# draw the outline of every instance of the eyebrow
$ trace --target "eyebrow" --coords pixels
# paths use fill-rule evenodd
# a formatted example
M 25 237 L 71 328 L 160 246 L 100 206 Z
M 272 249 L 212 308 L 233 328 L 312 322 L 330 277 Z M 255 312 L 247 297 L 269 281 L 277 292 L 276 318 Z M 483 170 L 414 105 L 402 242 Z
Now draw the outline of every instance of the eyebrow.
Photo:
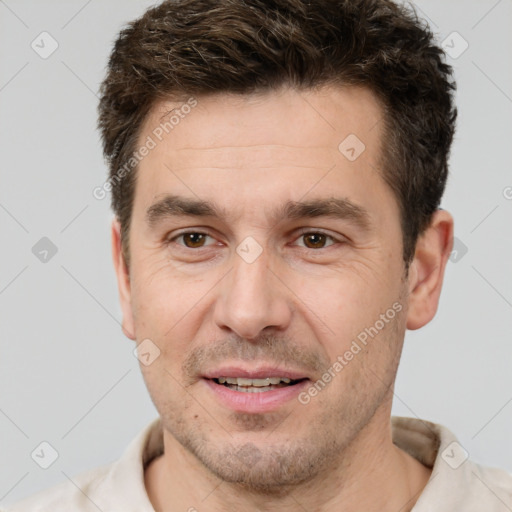
M 343 220 L 348 220 L 362 230 L 368 231 L 372 228 L 371 216 L 365 208 L 345 198 L 328 197 L 306 201 L 288 201 L 280 207 L 274 210 L 272 217 L 277 220 L 299 220 L 305 218 L 328 217 Z M 230 216 L 225 209 L 211 202 L 167 194 L 147 209 L 146 214 L 146 223 L 153 229 L 158 223 L 167 218 L 193 216 L 191 217 L 225 219 Z

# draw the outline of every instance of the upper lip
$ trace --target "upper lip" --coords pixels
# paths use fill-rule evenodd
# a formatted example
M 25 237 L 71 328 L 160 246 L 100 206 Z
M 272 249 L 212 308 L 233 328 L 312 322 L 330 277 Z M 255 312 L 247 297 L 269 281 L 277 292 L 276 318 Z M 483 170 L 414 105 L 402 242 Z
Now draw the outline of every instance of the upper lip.
M 261 366 L 253 369 L 245 368 L 234 366 L 225 366 L 206 371 L 202 376 L 203 378 L 214 379 L 221 377 L 257 379 L 263 379 L 269 377 L 283 377 L 288 378 L 291 380 L 299 380 L 309 378 L 302 372 L 283 368 L 271 367 L 270 366 L 264 367 Z

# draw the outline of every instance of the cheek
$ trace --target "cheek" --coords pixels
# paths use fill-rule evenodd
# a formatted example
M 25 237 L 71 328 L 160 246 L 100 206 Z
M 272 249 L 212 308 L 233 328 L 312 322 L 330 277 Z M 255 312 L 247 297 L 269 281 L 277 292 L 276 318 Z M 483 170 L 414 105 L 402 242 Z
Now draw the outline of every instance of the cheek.
M 132 297 L 132 305 L 138 341 L 148 338 L 155 343 L 160 351 L 159 363 L 165 362 L 166 369 L 178 376 L 181 372 L 181 365 L 184 359 L 197 344 L 199 337 L 198 333 L 204 321 L 208 304 L 208 294 L 212 292 L 212 285 L 219 280 L 207 273 L 192 277 L 181 275 L 168 265 L 152 264 L 134 274 Z M 142 368 L 147 374 L 147 379 L 151 379 L 153 371 L 158 371 L 158 367 Z M 167 380 L 169 376 L 161 375 L 154 379 L 163 378 Z
M 375 327 L 379 334 L 375 339 L 387 337 L 393 329 L 396 322 L 393 304 L 400 300 L 400 289 L 396 282 L 398 278 L 391 275 L 393 268 L 382 276 L 372 266 L 360 265 L 342 268 L 328 274 L 311 276 L 302 275 L 293 288 L 300 300 L 296 303 L 300 314 L 314 331 L 314 335 L 323 347 L 330 361 L 334 361 L 338 357 L 350 349 L 352 343 L 359 335 L 361 339 L 373 339 L 368 332 L 375 333 Z M 386 323 L 382 327 L 381 315 L 389 312 Z M 382 265 L 378 267 L 381 273 L 386 266 Z
M 204 277 L 184 277 L 163 258 L 150 263 L 149 258 L 135 269 L 132 290 L 132 305 L 140 324 L 144 326 L 160 337 L 164 336 L 182 318 L 186 316 L 188 311 L 192 310 L 194 305 L 207 290 L 207 284 Z

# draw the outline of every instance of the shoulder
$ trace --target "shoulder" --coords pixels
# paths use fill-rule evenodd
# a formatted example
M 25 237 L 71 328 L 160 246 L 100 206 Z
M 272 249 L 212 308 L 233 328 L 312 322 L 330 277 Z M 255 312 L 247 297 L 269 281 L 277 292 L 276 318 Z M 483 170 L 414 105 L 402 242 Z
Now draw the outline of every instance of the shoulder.
M 469 459 L 456 469 L 450 469 L 450 475 L 445 478 L 446 486 L 444 490 L 444 495 L 455 494 L 458 498 L 452 502 L 454 507 L 458 503 L 463 504 L 463 509 L 468 512 L 485 510 L 487 512 L 510 512 L 512 508 L 512 473 L 504 469 L 482 465 Z M 452 486 L 457 486 L 458 490 L 454 492 Z
M 512 510 L 512 473 L 504 469 L 482 465 L 472 461 L 470 468 L 475 486 L 480 486 L 482 491 L 486 490 L 495 495 L 497 499 L 501 498 L 508 506 L 508 510 Z
M 153 510 L 145 489 L 144 476 L 144 470 L 146 465 L 163 451 L 163 438 L 160 420 L 156 419 L 144 428 L 132 441 L 125 450 L 121 458 L 115 461 L 81 473 L 77 476 L 70 477 L 64 474 L 66 479 L 62 482 L 21 501 L 8 508 L 5 512 L 96 512 L 100 510 L 105 512 L 134 510 L 140 512 Z
M 454 510 L 464 510 L 464 512 L 508 512 L 512 511 L 512 474 L 507 470 L 483 465 L 472 460 L 468 452 L 450 429 L 443 425 L 416 418 L 392 417 L 393 442 L 420 462 L 431 469 L 432 473 L 414 508 L 414 512 L 446 512 Z
M 94 502 L 94 498 L 110 471 L 112 464 L 108 464 L 82 473 L 20 501 L 5 510 L 5 512 L 41 512 L 46 511 L 59 512 L 79 510 L 85 512 L 93 511 L 98 512 L 98 505 Z

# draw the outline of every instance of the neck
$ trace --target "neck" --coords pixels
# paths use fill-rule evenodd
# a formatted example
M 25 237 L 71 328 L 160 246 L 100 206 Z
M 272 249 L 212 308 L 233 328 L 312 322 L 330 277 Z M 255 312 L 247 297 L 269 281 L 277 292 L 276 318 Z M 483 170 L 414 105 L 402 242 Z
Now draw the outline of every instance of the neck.
M 170 433 L 164 429 L 164 454 L 152 462 L 146 470 L 145 478 L 146 489 L 156 512 L 170 509 L 206 512 L 216 512 L 234 510 L 280 512 L 295 511 L 299 508 L 317 512 L 340 510 L 351 512 L 363 510 L 385 512 L 410 512 L 430 477 L 431 471 L 405 452 L 396 447 L 392 441 L 389 411 L 385 411 L 387 418 L 377 412 L 371 420 L 341 453 L 333 454 L 332 465 L 313 479 L 292 488 L 284 489 L 275 494 L 263 494 L 221 480 L 204 467 L 198 459 L 176 441 Z

